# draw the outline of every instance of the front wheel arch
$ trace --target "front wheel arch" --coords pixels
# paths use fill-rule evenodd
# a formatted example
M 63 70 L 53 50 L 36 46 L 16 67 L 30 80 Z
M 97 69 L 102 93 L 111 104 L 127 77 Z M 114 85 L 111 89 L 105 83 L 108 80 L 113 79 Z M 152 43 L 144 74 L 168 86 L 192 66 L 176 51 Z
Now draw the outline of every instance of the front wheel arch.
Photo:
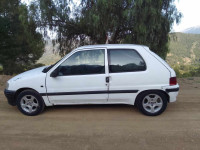
M 44 100 L 43 99 L 37 91 L 30 89 L 27 89 L 20 91 L 17 97 L 16 98 L 16 104 L 19 110 L 24 114 L 30 116 L 34 116 L 39 114 L 44 110 L 45 106 Z M 28 112 L 25 109 L 24 111 L 24 106 L 22 105 L 27 105 L 25 107 L 27 108 L 28 105 L 28 110 L 30 106 L 32 111 Z M 22 101 L 28 101 L 27 100 L 27 97 L 28 99 L 29 102 L 26 102 L 23 104 Z M 26 97 L 26 99 L 24 100 L 23 97 Z M 32 96 L 35 99 L 31 99 Z M 33 104 L 37 104 L 38 105 L 33 105 Z M 33 112 L 33 108 L 35 109 Z M 30 98 L 28 98 L 29 96 Z M 31 101 L 33 102 L 30 102 Z M 37 102 L 34 102 L 35 101 Z
M 39 94 L 37 91 L 31 88 L 27 88 L 29 87 L 25 88 L 21 88 L 17 90 L 14 96 L 14 98 L 15 102 L 16 102 L 18 95 L 22 92 L 26 90 L 31 90 L 37 92 Z

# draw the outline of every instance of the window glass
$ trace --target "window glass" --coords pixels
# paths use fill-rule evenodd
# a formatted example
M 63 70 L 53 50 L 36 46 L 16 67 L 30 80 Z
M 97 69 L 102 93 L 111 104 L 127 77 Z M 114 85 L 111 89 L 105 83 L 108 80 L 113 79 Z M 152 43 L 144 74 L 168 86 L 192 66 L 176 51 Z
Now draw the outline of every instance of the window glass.
M 79 75 L 96 74 L 100 74 L 105 73 L 105 61 L 104 63 L 105 54 L 104 50 L 87 50 L 85 51 L 80 51 L 75 53 L 71 56 L 59 66 L 59 76 L 74 75 Z
M 146 70 L 146 66 L 144 61 L 140 55 L 135 50 L 127 49 L 111 49 L 113 50 L 109 50 L 109 61 L 110 59 L 109 67 L 109 71 L 110 73 L 125 72 L 129 72 L 142 71 Z

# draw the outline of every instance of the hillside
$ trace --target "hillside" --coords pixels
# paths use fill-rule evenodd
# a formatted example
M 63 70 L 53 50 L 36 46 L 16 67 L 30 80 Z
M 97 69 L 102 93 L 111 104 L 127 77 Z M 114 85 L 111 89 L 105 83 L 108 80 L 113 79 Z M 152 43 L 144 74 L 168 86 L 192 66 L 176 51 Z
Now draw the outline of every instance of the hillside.
M 60 55 L 56 53 L 52 50 L 57 48 L 52 46 L 54 45 L 52 44 L 49 40 L 45 47 L 45 51 L 43 55 L 37 62 L 37 63 L 41 63 L 46 65 L 50 65 L 55 63 L 56 62 L 60 59 L 62 58 L 59 56 Z
M 175 66 L 173 65 L 178 65 L 182 64 L 183 65 L 200 64 L 200 34 L 192 34 L 176 33 L 175 37 L 173 39 L 173 34 L 170 35 L 170 40 L 171 38 L 169 45 L 170 51 L 167 56 L 167 61 L 170 65 Z

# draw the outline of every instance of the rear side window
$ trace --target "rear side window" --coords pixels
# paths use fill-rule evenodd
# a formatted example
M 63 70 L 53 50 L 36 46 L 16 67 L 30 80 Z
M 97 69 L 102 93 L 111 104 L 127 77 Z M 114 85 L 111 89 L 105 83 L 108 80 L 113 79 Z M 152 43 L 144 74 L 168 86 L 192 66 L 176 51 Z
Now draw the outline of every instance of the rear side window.
M 84 51 L 80 51 L 75 53 L 64 61 L 59 67 L 59 76 L 78 75 L 82 75 L 97 74 L 101 74 L 105 73 L 105 59 L 104 61 L 105 55 L 105 50 L 86 50 Z
M 109 72 L 112 73 L 127 72 L 131 72 L 142 71 L 146 70 L 146 65 L 143 59 L 138 52 L 132 49 L 111 49 L 108 51 L 109 55 Z

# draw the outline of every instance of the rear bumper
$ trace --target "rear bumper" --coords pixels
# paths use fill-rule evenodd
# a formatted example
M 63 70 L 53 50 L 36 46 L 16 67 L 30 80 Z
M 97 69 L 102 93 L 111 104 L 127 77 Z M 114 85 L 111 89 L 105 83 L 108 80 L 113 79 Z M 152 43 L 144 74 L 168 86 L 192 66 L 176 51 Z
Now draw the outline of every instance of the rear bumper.
M 5 88 L 4 93 L 7 99 L 9 104 L 13 106 L 15 106 L 16 105 L 15 96 L 16 91 L 11 91 L 6 89 Z
M 174 86 L 169 86 L 163 87 L 163 90 L 167 91 L 166 92 L 169 96 L 169 102 L 174 102 L 178 99 L 177 98 L 179 91 L 179 85 L 178 84 Z
M 167 93 L 174 92 L 178 92 L 179 91 L 179 87 L 175 88 L 171 88 L 170 90 L 170 88 L 165 90 Z

